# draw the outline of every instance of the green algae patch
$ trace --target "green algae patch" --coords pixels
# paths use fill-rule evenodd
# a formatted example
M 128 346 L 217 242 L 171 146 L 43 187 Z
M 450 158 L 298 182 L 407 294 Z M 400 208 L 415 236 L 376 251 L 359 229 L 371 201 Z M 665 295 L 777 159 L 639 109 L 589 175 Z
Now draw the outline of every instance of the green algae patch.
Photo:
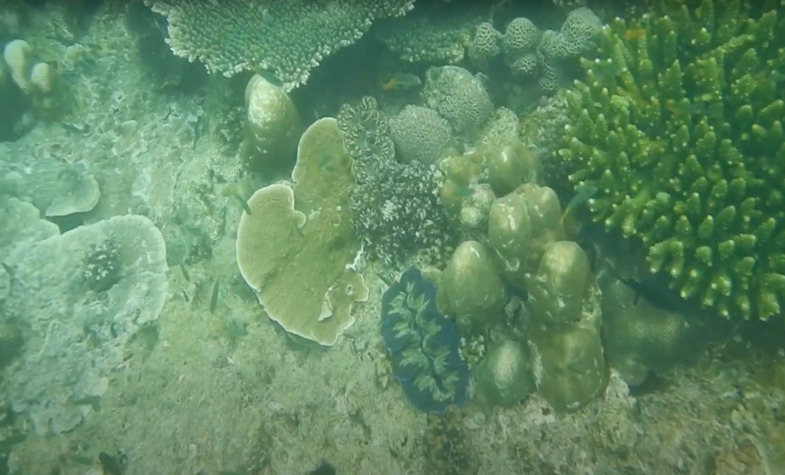
M 312 124 L 303 134 L 299 142 L 297 163 L 292 174 L 294 184 L 276 183 L 258 190 L 247 202 L 251 213 L 242 213 L 237 236 L 237 261 L 243 277 L 256 294 L 269 317 L 291 333 L 326 346 L 332 346 L 341 334 L 354 323 L 352 303 L 367 300 L 368 291 L 363 278 L 353 266 L 361 247 L 352 230 L 349 218 L 348 196 L 354 181 L 351 171 L 352 158 L 346 153 L 335 118 L 323 118 Z

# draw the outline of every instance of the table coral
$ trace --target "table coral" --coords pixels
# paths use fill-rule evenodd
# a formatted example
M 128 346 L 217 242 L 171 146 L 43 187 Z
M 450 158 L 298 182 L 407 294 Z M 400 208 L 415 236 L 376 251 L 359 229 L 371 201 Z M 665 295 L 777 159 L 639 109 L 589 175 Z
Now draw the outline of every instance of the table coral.
M 691 298 L 723 317 L 766 318 L 781 313 L 785 298 L 785 201 L 782 186 L 785 179 L 785 135 L 783 125 L 785 84 L 778 78 L 785 65 L 785 40 L 774 32 L 785 30 L 785 21 L 776 8 L 783 2 L 768 2 L 754 8 L 747 3 L 703 0 L 697 8 L 657 1 L 651 12 L 629 22 L 618 18 L 601 32 L 597 57 L 581 61 L 587 76 L 569 95 L 569 112 L 573 122 L 565 131 L 566 143 L 561 155 L 573 172 L 570 178 L 574 186 L 596 185 L 599 193 L 587 203 L 595 221 L 604 223 L 606 228 L 640 240 L 647 249 L 652 273 L 663 273 L 682 298 Z
M 209 70 L 229 76 L 245 70 L 272 70 L 282 82 L 287 91 L 305 82 L 314 68 L 326 57 L 337 50 L 353 43 L 369 29 L 375 19 L 403 15 L 413 7 L 413 0 L 375 1 L 339 0 L 315 3 L 305 0 L 291 1 L 269 0 L 237 0 L 219 1 L 162 0 L 151 1 L 153 10 L 164 15 L 168 21 L 169 45 L 174 53 L 190 60 L 199 59 Z

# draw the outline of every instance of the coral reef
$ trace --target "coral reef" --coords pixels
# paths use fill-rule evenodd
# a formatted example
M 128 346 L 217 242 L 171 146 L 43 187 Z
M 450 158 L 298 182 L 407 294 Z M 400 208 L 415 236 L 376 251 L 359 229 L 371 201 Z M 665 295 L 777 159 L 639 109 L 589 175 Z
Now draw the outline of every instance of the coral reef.
M 433 284 L 425 280 L 418 268 L 410 268 L 404 272 L 398 280 L 386 290 L 382 298 L 381 332 L 393 363 L 393 372 L 410 402 L 417 408 L 427 412 L 443 413 L 450 405 L 461 406 L 466 401 L 469 370 L 459 351 L 459 336 L 453 321 L 439 313 L 436 306 L 436 290 Z
M 435 111 L 426 107 L 414 105 L 407 105 L 395 116 L 390 121 L 390 134 L 395 145 L 396 155 L 399 161 L 403 163 L 409 163 L 413 161 L 420 161 L 427 164 L 436 163 L 445 149 L 453 140 L 450 125 Z
M 458 229 L 471 233 L 485 233 L 487 229 L 489 210 L 495 198 L 512 191 L 524 182 L 542 183 L 542 166 L 537 158 L 518 138 L 518 119 L 510 109 L 500 108 L 480 132 L 477 141 L 463 154 L 458 154 L 453 150 L 440 161 L 439 165 L 444 177 L 440 191 L 440 197 L 448 217 Z
M 412 12 L 402 17 L 381 20 L 375 23 L 371 34 L 384 44 L 387 50 L 400 60 L 410 63 L 432 64 L 458 64 L 463 60 L 476 26 L 484 13 L 481 4 L 466 4 L 457 9 L 441 5 L 416 6 Z
M 438 197 L 439 175 L 435 165 L 418 160 L 407 163 L 400 163 L 395 160 L 395 148 L 387 116 L 377 109 L 377 102 L 371 97 L 364 97 L 358 106 L 345 105 L 340 108 L 338 120 L 347 150 L 354 159 L 353 171 L 358 183 L 352 188 L 349 204 L 351 212 L 351 222 L 357 236 L 361 239 L 370 255 L 389 263 L 397 263 L 420 251 L 430 253 L 436 256 L 451 243 L 448 223 Z
M 324 57 L 358 40 L 370 27 L 375 19 L 403 15 L 413 7 L 414 0 L 370 1 L 339 0 L 328 4 L 314 5 L 306 0 L 287 1 L 233 0 L 217 2 L 203 0 L 197 1 L 169 0 L 149 1 L 154 11 L 163 14 L 168 20 L 169 43 L 174 53 L 190 60 L 198 59 L 211 71 L 229 76 L 245 70 L 271 70 L 283 84 L 284 89 L 288 91 L 306 82 L 312 69 L 318 65 Z
M 723 317 L 764 319 L 781 313 L 785 295 L 785 210 L 782 184 L 785 177 L 785 138 L 782 127 L 784 82 L 777 78 L 785 64 L 782 37 L 775 33 L 785 28 L 785 18 L 770 3 L 758 9 L 742 2 L 717 2 L 705 0 L 696 8 L 656 1 L 651 12 L 628 21 L 617 19 L 601 32 L 597 57 L 581 61 L 587 76 L 568 96 L 571 124 L 566 130 L 562 155 L 574 186 L 596 186 L 599 191 L 587 204 L 594 220 L 604 224 L 606 229 L 640 241 L 647 249 L 651 273 L 659 273 L 682 298 L 691 299 Z
M 82 274 L 87 287 L 91 290 L 98 293 L 107 291 L 120 282 L 125 270 L 122 265 L 122 261 L 120 258 L 120 250 L 116 241 L 112 239 L 107 239 L 101 242 L 91 244 L 89 252 L 85 255 Z
M 298 111 L 288 94 L 280 87 L 272 83 L 256 73 L 247 84 L 245 94 L 245 102 L 247 110 L 247 117 L 243 147 L 243 155 L 258 169 L 268 174 L 274 175 L 284 170 L 288 171 L 291 165 L 290 157 L 294 157 L 294 152 L 303 127 Z
M 537 184 L 542 182 L 542 167 L 536 156 L 506 132 L 517 129 L 517 122 L 500 117 L 498 126 L 486 129 L 476 148 L 465 154 L 446 158 L 441 162 L 446 177 L 441 192 L 446 210 L 457 226 L 473 237 L 458 246 L 441 274 L 437 296 L 440 310 L 454 318 L 467 335 L 479 334 L 518 320 L 514 328 L 504 328 L 505 332 L 521 330 L 532 350 L 531 365 L 538 391 L 557 412 L 573 411 L 582 407 L 602 393 L 607 379 L 601 336 L 602 320 L 598 287 L 592 274 L 588 258 L 576 242 L 564 241 L 563 210 L 553 189 Z M 486 380 L 480 393 L 483 398 L 509 404 L 513 403 L 481 373 Z M 495 356 L 485 364 L 496 364 Z M 519 354 L 522 367 L 525 356 Z M 524 295 L 522 306 L 518 295 Z
M 602 318 L 599 289 L 590 270 L 588 260 L 584 252 L 576 243 L 567 241 L 556 241 L 546 248 L 536 273 L 529 288 L 529 304 L 532 309 L 532 319 L 528 332 L 535 360 L 534 370 L 537 381 L 538 392 L 558 411 L 574 411 L 584 406 L 604 390 L 608 376 L 601 339 Z
M 508 22 L 503 34 L 498 31 L 488 22 L 482 23 L 477 27 L 469 49 L 469 58 L 476 67 L 485 70 L 494 70 L 490 65 L 500 56 L 514 77 L 536 81 L 541 93 L 549 95 L 555 92 L 564 81 L 565 71 L 575 59 L 590 51 L 594 45 L 594 39 L 602 26 L 598 17 L 589 9 L 584 6 L 571 10 L 559 31 L 551 30 L 541 31 L 530 19 L 523 17 L 514 18 Z
M 39 121 L 47 121 L 61 117 L 67 108 L 70 95 L 59 75 L 59 58 L 51 56 L 51 40 L 43 43 L 35 36 L 30 37 L 35 46 L 22 39 L 13 39 L 4 45 L 3 54 L 0 58 L 0 98 L 4 106 L 0 111 L 0 142 L 24 135 Z M 0 41 L 6 40 L 6 36 L 0 35 Z M 0 11 L 0 20 L 4 12 Z
M 0 143 L 0 152 L 10 160 L 0 163 L 0 194 L 6 194 L 30 201 L 48 217 L 60 217 L 92 210 L 99 203 L 100 195 L 99 185 L 93 174 L 89 172 L 85 162 L 63 163 L 53 158 L 40 156 L 28 156 L 26 160 L 22 159 L 25 150 L 11 143 Z
M 475 448 L 472 442 L 471 433 L 465 429 L 465 413 L 455 408 L 450 408 L 443 414 L 429 414 L 427 420 L 427 426 L 425 431 L 423 444 L 426 460 L 424 471 L 428 473 L 448 473 L 457 475 L 477 473 L 479 464 L 477 458 L 473 452 Z
M 61 235 L 55 225 L 38 220 L 38 211 L 32 205 L 13 198 L 0 198 L 0 211 L 3 223 L 13 223 L 0 239 L 4 267 L 13 271 L 13 279 L 26 285 L 13 285 L 2 303 L 2 313 L 10 319 L 26 322 L 21 327 L 24 349 L 8 366 L 9 388 L 8 398 L 13 412 L 25 414 L 38 434 L 59 433 L 71 430 L 87 417 L 108 387 L 110 372 L 123 362 L 125 346 L 138 331 L 158 318 L 167 294 L 165 245 L 160 232 L 146 217 L 131 215 L 114 217 L 88 226 L 79 227 Z M 115 250 L 97 259 L 95 250 L 108 247 Z M 13 232 L 11 227 L 18 227 L 23 231 Z
M 501 264 L 500 268 L 502 273 L 509 282 L 521 288 L 526 288 L 528 279 L 535 272 L 545 250 L 550 243 L 564 238 L 564 232 L 560 217 L 562 213 L 558 198 L 553 190 L 547 187 L 526 183 L 514 191 L 494 200 L 489 210 L 488 227 L 488 242 Z
M 602 331 L 604 351 L 609 363 L 616 369 L 627 384 L 633 386 L 642 384 L 650 372 L 662 376 L 670 372 L 679 364 L 685 364 L 695 360 L 705 347 L 705 330 L 695 318 L 691 320 L 676 312 L 658 307 L 614 276 L 606 273 L 597 276 L 602 290 L 602 304 L 603 324 Z
M 585 7 L 579 7 L 569 13 L 559 32 L 548 30 L 544 32 L 538 49 L 546 59 L 557 60 L 577 57 L 586 52 L 592 47 L 594 38 L 602 28 L 602 24 L 597 16 L 589 9 Z
M 476 241 L 464 241 L 455 250 L 442 273 L 437 295 L 440 310 L 455 319 L 459 326 L 469 328 L 473 325 L 481 326 L 498 318 L 508 298 L 505 284 L 494 267 L 493 253 L 483 244 Z
M 244 279 L 255 292 L 267 315 L 291 333 L 326 346 L 333 345 L 344 330 L 354 323 L 352 308 L 354 302 L 367 300 L 369 294 L 363 278 L 352 266 L 360 250 L 360 243 L 354 238 L 350 223 L 349 192 L 354 183 L 351 171 L 352 160 L 346 151 L 335 118 L 323 118 L 310 125 L 300 139 L 297 162 L 292 173 L 293 187 L 283 183 L 273 184 L 259 190 L 249 199 L 247 205 L 250 211 L 242 214 L 237 233 L 237 262 Z
M 533 363 L 531 353 L 526 345 L 512 340 L 505 340 L 494 345 L 488 352 L 474 372 L 476 380 L 475 393 L 486 404 L 508 407 L 520 402 L 535 390 L 536 386 L 533 371 Z
M 395 156 L 395 147 L 390 132 L 390 125 L 387 115 L 378 109 L 378 104 L 375 98 L 368 96 L 364 96 L 357 105 L 344 104 L 340 107 L 337 117 L 338 124 L 348 153 L 355 161 L 354 171 L 359 182 L 367 180 L 369 176 L 375 172 L 374 168 L 377 164 L 392 161 Z
M 0 44 L 23 37 L 44 60 L 54 59 L 75 107 L 62 121 L 40 120 L 7 68 L 0 69 L 0 102 L 5 110 L 24 111 L 25 134 L 2 135 L 0 147 L 0 390 L 0 473 L 32 473 L 306 473 L 332 467 L 339 473 L 785 473 L 785 454 L 783 319 L 727 321 L 694 313 L 656 308 L 663 303 L 627 278 L 622 286 L 615 272 L 602 287 L 602 350 L 609 365 L 608 383 L 586 404 L 596 379 L 596 316 L 575 318 L 560 310 L 559 299 L 574 310 L 582 280 L 591 289 L 591 276 L 574 244 L 564 244 L 556 232 L 585 216 L 586 204 L 556 206 L 554 174 L 544 179 L 540 160 L 553 171 L 562 164 L 546 159 L 563 134 L 564 109 L 545 99 L 522 105 L 524 94 L 540 95 L 535 78 L 512 74 L 502 57 L 493 59 L 486 88 L 499 107 L 473 138 L 458 137 L 442 171 L 408 166 L 382 110 L 393 119 L 408 104 L 418 104 L 415 91 L 380 91 L 378 107 L 366 107 L 350 121 L 352 152 L 374 150 L 352 164 L 331 134 L 310 149 L 321 158 L 298 168 L 295 179 L 274 184 L 277 214 L 256 208 L 246 214 L 265 219 L 260 238 L 289 223 L 286 239 L 361 247 L 347 215 L 348 203 L 333 198 L 348 189 L 383 182 L 396 206 L 429 207 L 424 216 L 447 205 L 434 198 L 441 174 L 450 175 L 444 194 L 466 223 L 461 238 L 485 245 L 495 281 L 502 280 L 510 297 L 498 315 L 450 337 L 475 372 L 462 408 L 452 404 L 442 414 L 419 411 L 400 388 L 381 327 L 383 294 L 393 269 L 369 255 L 342 255 L 335 268 L 363 269 L 370 301 L 351 306 L 352 325 L 329 350 L 291 338 L 265 314 L 237 268 L 236 231 L 253 190 L 270 184 L 270 176 L 242 167 L 238 138 L 218 144 L 215 125 L 243 134 L 243 89 L 252 73 L 208 77 L 201 63 L 188 65 L 186 87 L 149 74 L 125 18 L 126 2 L 68 1 L 69 9 L 98 8 L 77 36 L 64 27 L 63 8 L 58 2 L 12 0 L 0 3 Z M 431 64 L 402 64 L 374 38 L 366 37 L 328 59 L 292 97 L 322 117 L 378 87 L 376 72 L 423 73 Z M 401 40 L 430 41 L 438 54 L 462 51 L 468 43 L 458 34 L 442 50 L 437 29 L 475 7 L 465 1 L 421 0 L 409 15 L 380 22 L 400 25 Z M 167 299 L 157 320 L 134 328 L 134 315 L 147 319 L 145 295 L 121 301 L 124 285 L 135 282 L 132 292 L 145 286 L 138 271 L 150 257 L 163 269 L 163 257 L 139 251 L 139 259 L 123 259 L 140 245 L 93 233 L 100 230 L 143 236 L 154 233 L 143 213 L 162 231 L 171 271 L 149 273 L 151 302 Z M 60 172 L 100 184 L 100 198 L 93 210 L 46 218 L 48 205 L 71 200 L 55 183 Z M 596 235 L 594 225 L 579 240 L 594 270 L 609 261 L 626 271 L 634 239 Z M 528 14 L 542 28 L 564 20 L 556 8 L 502 1 L 477 7 L 504 32 L 502 20 Z M 320 247 L 306 263 L 284 246 L 268 249 L 267 262 L 280 258 L 279 275 L 295 263 L 298 283 L 308 285 L 332 253 Z M 489 241 L 489 225 L 518 217 L 493 204 L 512 195 L 536 227 L 532 235 L 522 225 Z M 504 240 L 517 240 L 530 253 L 508 256 L 528 261 L 517 285 L 504 269 Z M 430 173 L 422 200 L 409 204 L 405 173 Z M 167 21 L 139 2 L 130 2 L 147 13 L 166 59 L 173 54 L 162 40 Z M 738 337 L 705 348 L 689 336 L 726 332 Z M 409 223 L 396 221 L 397 236 L 416 236 L 416 217 Z M 280 290 L 296 304 L 312 305 L 309 293 Z M 324 215 L 336 218 L 328 230 L 306 229 Z M 539 131 L 518 139 L 518 116 Z M 629 22 L 625 40 L 651 34 Z M 535 393 L 514 385 L 515 378 L 541 384 Z M 678 365 L 694 350 L 702 354 L 699 365 Z M 591 290 L 582 296 L 581 309 L 597 305 Z M 598 15 L 623 10 L 596 2 Z M 119 471 L 105 463 L 128 453 Z M 421 276 L 439 285 L 432 268 L 423 268 Z M 562 408 L 578 401 L 582 409 L 564 414 Z M 632 387 L 644 371 L 658 375 Z M 240 109 L 239 119 L 225 120 L 225 112 Z M 449 257 L 451 246 L 431 241 Z M 779 67 L 767 77 L 778 86 Z M 435 321 L 457 325 L 449 314 Z M 765 4 L 752 4 L 757 19 Z M 39 246 L 47 256 L 30 259 Z M 686 109 L 697 118 L 701 105 Z M 528 360 L 534 377 L 522 370 Z M 313 6 L 341 5 L 331 0 Z
M 501 33 L 495 29 L 491 23 L 487 22 L 481 22 L 476 28 L 471 42 L 468 49 L 468 56 L 472 63 L 481 68 L 487 68 L 489 62 L 500 53 L 501 49 L 500 43 Z
M 465 69 L 457 66 L 440 66 L 427 69 L 425 83 L 421 93 L 421 99 L 424 105 L 438 112 L 451 126 L 456 136 L 463 138 L 472 136 L 491 116 L 494 109 L 490 98 L 481 80 Z

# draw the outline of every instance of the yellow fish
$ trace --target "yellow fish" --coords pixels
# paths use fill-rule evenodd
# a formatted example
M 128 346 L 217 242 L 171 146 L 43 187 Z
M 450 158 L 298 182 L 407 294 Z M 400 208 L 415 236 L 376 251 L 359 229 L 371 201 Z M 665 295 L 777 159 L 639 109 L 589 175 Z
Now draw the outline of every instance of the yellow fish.
M 386 92 L 401 89 L 407 89 L 419 86 L 421 82 L 420 78 L 414 74 L 400 72 L 394 74 L 379 87 Z
M 576 207 L 581 205 L 597 194 L 598 188 L 593 185 L 587 185 L 581 182 L 578 186 L 575 194 L 565 208 L 560 219 L 560 224 L 564 224 L 565 220 Z

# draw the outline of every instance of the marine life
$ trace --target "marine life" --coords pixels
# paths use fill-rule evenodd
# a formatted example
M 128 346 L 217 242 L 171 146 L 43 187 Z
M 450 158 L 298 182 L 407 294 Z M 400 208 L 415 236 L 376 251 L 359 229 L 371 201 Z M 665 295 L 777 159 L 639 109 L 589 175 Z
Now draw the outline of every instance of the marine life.
M 235 192 L 231 195 L 237 199 L 243 208 L 244 212 L 250 215 L 252 213 L 250 208 L 248 205 L 247 200 L 246 200 L 241 196 L 237 193 Z
M 209 309 L 210 309 L 210 313 L 214 313 L 216 309 L 219 295 L 219 281 L 220 280 L 216 279 L 213 287 L 211 297 Z
M 723 106 L 721 102 L 714 102 L 708 103 L 697 101 L 692 101 L 684 100 L 677 102 L 670 100 L 665 103 L 665 105 L 669 112 L 673 114 L 682 114 L 690 116 L 694 115 L 701 116 L 705 116 L 713 118 L 721 118 L 723 114 Z
M 417 408 L 427 412 L 442 413 L 451 405 L 461 406 L 466 401 L 469 370 L 459 351 L 459 337 L 455 323 L 437 310 L 434 285 L 423 278 L 422 273 L 413 267 L 405 271 L 399 280 L 386 291 L 382 298 L 382 316 L 381 331 L 392 360 L 393 372 L 410 402 Z
M 578 189 L 576 193 L 568 203 L 564 210 L 560 219 L 560 223 L 564 223 L 566 219 L 576 207 L 583 204 L 597 194 L 598 190 L 596 186 L 584 184 L 578 187 Z
M 402 72 L 398 72 L 391 75 L 380 87 L 382 91 L 403 90 L 419 86 L 423 83 L 420 78 L 414 74 Z
M 627 40 L 636 40 L 644 38 L 646 35 L 646 30 L 643 28 L 632 28 L 634 29 L 629 29 L 624 33 L 623 37 Z
M 190 275 L 188 272 L 186 267 L 182 261 L 180 264 L 180 269 L 183 275 L 183 277 L 187 280 L 185 281 L 190 281 Z
M 122 460 L 124 454 L 120 453 L 118 457 L 113 456 L 106 452 L 103 451 L 99 453 L 99 460 L 104 474 L 109 475 L 121 475 L 124 473 Z

